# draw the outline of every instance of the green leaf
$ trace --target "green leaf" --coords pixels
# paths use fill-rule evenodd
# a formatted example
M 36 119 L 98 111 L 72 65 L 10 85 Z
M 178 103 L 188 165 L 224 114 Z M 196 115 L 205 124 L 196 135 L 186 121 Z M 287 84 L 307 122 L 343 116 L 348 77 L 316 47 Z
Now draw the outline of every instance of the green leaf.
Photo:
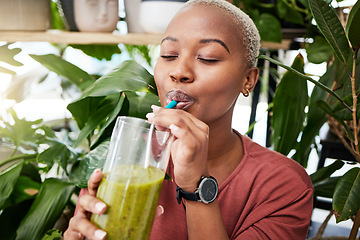
M 1 66 L 0 67 L 0 72 L 7 74 L 13 75 L 17 75 L 15 74 L 17 73 L 7 68 L 5 68 Z
M 333 208 L 335 215 L 337 223 L 349 219 L 356 214 L 360 207 L 360 168 L 356 167 L 351 169 L 343 175 L 336 186 L 333 198 Z
M 118 45 L 105 45 L 95 44 L 87 45 L 83 44 L 79 45 L 71 44 L 73 45 L 69 45 L 74 48 L 79 49 L 85 53 L 87 55 L 95 58 L 99 60 L 103 60 L 104 59 L 108 61 L 110 61 L 111 60 L 113 55 L 116 54 L 120 54 L 121 52 L 120 47 L 119 49 Z
M 346 65 L 342 63 L 337 59 L 339 58 L 335 58 L 333 64 L 337 65 L 336 66 L 335 75 L 336 73 L 336 84 L 334 92 L 336 92 L 342 99 L 348 96 L 352 93 L 352 90 L 351 81 L 348 73 L 352 73 L 353 58 L 352 54 L 350 54 Z M 356 78 L 355 85 L 355 89 L 359 89 L 360 85 L 360 81 L 358 81 L 359 74 Z M 356 69 L 356 71 L 360 71 L 360 63 L 359 61 L 360 57 L 358 57 Z M 351 103 L 352 105 L 352 100 Z
M 345 108 L 342 104 L 335 104 L 332 108 L 333 115 L 337 117 L 336 118 L 340 119 L 344 121 L 349 121 L 353 119 L 352 117 L 352 113 L 349 109 Z M 351 108 L 353 104 L 352 102 L 353 100 L 352 94 L 349 94 L 347 97 L 343 98 L 344 102 L 346 102 Z M 360 100 L 360 99 L 356 99 L 358 100 L 357 109 L 357 114 L 359 114 Z M 358 95 L 358 92 L 357 93 Z
M 323 0 L 309 0 L 309 6 L 317 25 L 330 45 L 333 49 L 336 55 L 342 63 L 346 63 L 347 60 L 350 53 L 350 49 L 348 41 L 345 35 L 345 32 L 343 27 L 335 12 L 331 6 Z
M 73 117 L 76 121 L 79 128 L 82 129 L 85 125 L 92 113 L 98 109 L 101 105 L 100 105 L 103 101 L 104 97 L 88 97 L 81 99 L 69 104 L 67 108 L 71 113 Z
M 166 172 L 165 175 L 164 180 L 172 181 L 172 179 L 170 175 Z
M 49 230 L 44 236 L 41 240 L 60 240 L 62 239 L 62 235 L 60 231 L 58 230 Z
M 0 46 L 0 61 L 2 61 L 8 63 L 9 65 L 16 66 L 23 66 L 23 64 L 22 63 L 15 60 L 14 58 L 17 54 L 21 52 L 21 50 L 22 49 L 18 48 L 9 49 L 9 44 L 4 45 Z
M 279 42 L 281 42 L 282 38 L 281 24 L 280 23 L 277 18 L 272 15 L 267 13 L 262 13 L 259 18 L 255 23 L 259 31 L 261 38 L 262 41 Z
M 337 184 L 340 178 L 341 177 L 333 177 L 317 182 L 313 184 L 315 192 L 314 191 L 314 195 L 320 197 L 333 198 L 333 195 Z
M 320 82 L 315 80 L 310 77 L 305 75 L 305 74 L 300 72 L 295 69 L 284 64 L 276 60 L 271 58 L 264 55 L 261 55 L 257 58 L 261 59 L 265 59 L 273 63 L 286 69 L 287 70 L 292 72 L 311 82 L 322 89 L 329 93 L 333 96 L 340 101 L 342 101 L 341 97 L 338 94 L 331 90 L 331 89 Z
M 47 149 L 42 152 L 38 155 L 37 160 L 39 163 L 43 163 L 47 165 L 47 170 L 50 170 L 54 164 L 55 163 L 59 163 L 62 168 L 66 171 L 69 159 L 75 156 L 76 155 L 69 146 L 61 142 L 57 139 L 49 139 L 49 144 L 51 144 L 51 146 Z
M 1 237 L 2 239 L 11 240 L 15 240 L 16 236 L 16 231 L 20 223 L 26 214 L 29 210 L 34 200 L 35 199 L 29 199 L 18 204 L 5 208 L 1 214 L 0 215 L 0 227 Z
M 91 148 L 93 149 L 95 147 L 99 144 L 101 140 L 109 138 L 111 135 L 112 129 L 115 125 L 116 117 L 121 114 L 120 113 L 121 109 L 122 109 L 125 98 L 122 94 L 121 94 L 116 106 L 113 109 L 113 110 L 107 118 L 105 122 L 101 127 L 98 133 L 94 138 L 94 139 L 91 144 Z
M 340 160 L 335 160 L 331 165 L 322 168 L 310 175 L 311 180 L 313 184 L 324 180 L 328 178 L 336 171 L 343 167 L 344 164 L 345 163 Z
M 145 119 L 147 113 L 152 111 L 151 110 L 151 105 L 160 105 L 159 97 L 158 96 L 151 93 L 125 92 L 126 97 L 129 101 L 129 115 L 132 116 L 141 118 Z
M 321 100 L 317 102 L 317 106 L 319 107 L 332 117 L 339 123 L 342 125 L 349 139 L 353 141 L 354 139 L 353 133 L 350 131 L 349 130 L 347 126 L 344 121 L 338 118 L 334 113 L 330 105 L 325 102 Z
M 74 184 L 81 188 L 87 188 L 87 182 L 90 176 L 96 168 L 103 168 L 107 155 L 109 146 L 109 140 L 103 142 L 98 146 L 94 149 L 89 152 L 82 160 L 80 160 L 79 164 L 72 169 L 70 176 L 70 178 Z
M 302 166 L 307 167 L 308 159 L 311 150 L 311 146 L 314 142 L 316 137 L 319 133 L 320 129 L 327 120 L 325 112 L 316 105 L 319 100 L 326 100 L 328 93 L 320 88 L 314 86 L 312 93 L 310 97 L 308 114 L 307 115 L 306 125 L 302 131 L 301 138 L 298 145 L 296 147 L 296 153 L 291 157 L 295 160 L 301 164 Z M 331 65 L 328 69 L 326 73 L 319 79 L 319 83 L 329 87 L 333 84 L 334 80 L 335 69 L 335 65 Z
M 125 61 L 119 65 L 119 66 L 109 73 L 104 75 L 100 78 L 92 85 L 85 91 L 80 99 L 91 96 L 92 97 L 106 96 L 125 91 L 149 92 L 157 94 L 156 88 L 153 76 L 143 67 L 139 64 L 133 61 Z
M 277 11 L 280 18 L 285 20 L 291 23 L 302 25 L 304 24 L 304 18 L 301 14 L 301 13 L 290 7 L 283 1 L 285 0 L 278 0 L 276 3 Z
M 330 59 L 333 55 L 332 49 L 324 37 L 320 36 L 316 36 L 313 43 L 309 44 L 306 45 L 306 49 L 308 60 L 313 63 L 318 64 L 329 61 Z
M 154 100 L 156 97 L 151 95 L 157 94 L 155 83 L 153 77 L 144 67 L 133 61 L 124 61 L 120 66 L 110 73 L 97 80 L 92 86 L 88 88 L 78 100 L 68 105 L 69 110 L 73 115 L 80 129 L 87 128 L 82 131 L 80 138 L 77 141 L 77 145 L 82 141 L 101 123 L 101 130 L 100 135 L 110 125 L 118 114 L 129 114 L 129 110 L 125 108 L 130 105 L 123 106 L 124 97 L 123 92 L 137 92 L 138 98 L 131 106 L 131 113 L 140 116 L 144 116 L 149 110 L 143 112 L 147 104 L 153 104 Z M 96 143 L 99 139 L 101 135 L 98 136 L 93 143 Z M 142 97 L 145 93 L 145 96 L 142 100 Z M 106 100 L 108 104 L 104 104 Z
M 42 120 L 30 121 L 28 121 L 24 119 L 19 119 L 13 109 L 10 109 L 9 112 L 10 112 L 12 117 L 13 123 L 5 122 L 6 121 L 3 122 L 4 126 L 5 127 L 0 127 L 0 138 L 7 138 L 13 142 L 16 148 L 23 144 L 31 146 L 34 146 L 34 142 L 35 142 L 39 139 L 40 135 L 36 132 L 42 122 Z
M 8 198 L 9 198 L 20 175 L 22 168 L 23 164 L 23 160 L 18 162 L 10 166 L 5 169 L 1 170 L 0 175 L 0 210 L 3 209 L 3 205 Z
M 57 2 L 51 1 L 50 0 L 51 4 L 51 29 L 58 29 L 65 30 L 65 25 L 60 15 L 60 11 L 59 11 Z
M 151 49 L 149 45 L 130 45 L 126 44 L 125 47 L 131 59 L 135 60 L 138 59 L 139 56 L 141 56 L 145 59 L 149 66 L 151 66 L 152 62 L 152 58 L 150 52 Z
M 52 179 L 46 179 L 42 185 L 40 191 L 36 197 L 34 202 L 24 218 L 21 223 L 17 231 L 17 239 L 41 239 L 48 230 L 52 228 L 54 224 L 61 214 L 75 188 L 74 185 L 60 180 L 50 178 Z
M 305 108 L 308 102 L 307 82 L 297 75 L 292 72 L 288 71 L 284 75 L 276 89 L 273 101 L 273 115 L 271 119 L 271 122 L 273 130 L 272 141 L 273 139 L 274 150 L 286 155 L 295 147 L 299 133 L 303 127 L 303 123 L 305 118 Z M 303 57 L 299 54 L 295 59 L 291 67 L 303 73 L 304 63 Z
M 55 72 L 59 75 L 64 77 L 74 84 L 81 90 L 85 89 L 96 80 L 93 77 L 83 70 L 67 61 L 53 54 L 39 55 L 30 54 L 31 57 L 40 63 L 51 71 Z
M 30 199 L 35 197 L 35 196 L 38 192 L 40 188 L 40 183 L 34 181 L 28 177 L 20 175 L 15 185 L 12 193 L 8 200 L 9 200 L 8 203 L 12 205 L 14 205 L 26 200 Z
M 113 113 L 115 108 L 117 112 L 115 116 L 116 116 L 118 112 L 119 112 L 122 105 L 123 99 L 121 96 L 122 95 L 114 94 L 107 97 L 103 100 L 102 104 L 100 104 L 99 108 L 93 111 L 90 115 L 84 126 L 81 130 L 79 135 L 74 145 L 76 147 L 80 145 L 86 137 L 88 137 L 96 128 L 107 120 L 110 115 L 112 115 L 112 121 L 114 118 Z M 108 122 L 106 125 L 110 124 Z
M 37 164 L 35 163 L 27 163 L 25 162 L 22 169 L 21 174 L 22 176 L 30 178 L 33 181 L 40 183 L 42 182 L 41 179 L 41 177 L 37 167 Z
M 352 8 L 349 14 L 346 27 L 346 35 L 348 38 L 353 48 L 358 49 L 360 48 L 360 33 L 359 29 L 360 15 L 360 2 L 358 1 L 357 1 Z

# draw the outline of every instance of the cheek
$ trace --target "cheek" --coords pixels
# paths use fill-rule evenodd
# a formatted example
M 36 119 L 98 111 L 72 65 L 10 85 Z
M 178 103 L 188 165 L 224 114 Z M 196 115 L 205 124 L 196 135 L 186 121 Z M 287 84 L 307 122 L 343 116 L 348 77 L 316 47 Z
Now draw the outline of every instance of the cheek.
M 227 82 L 228 81 L 226 81 L 209 84 L 211 86 L 219 86 L 217 87 L 209 88 L 206 94 L 209 99 L 210 96 L 210 102 L 212 98 L 214 103 L 216 108 L 220 111 L 227 111 L 236 101 L 240 93 L 241 89 L 239 80 L 233 81 L 235 80 Z
M 165 100 L 166 96 L 165 87 L 166 80 L 165 76 L 163 72 L 159 71 L 155 68 L 154 71 L 154 78 L 158 93 L 162 106 L 165 103 L 166 99 Z

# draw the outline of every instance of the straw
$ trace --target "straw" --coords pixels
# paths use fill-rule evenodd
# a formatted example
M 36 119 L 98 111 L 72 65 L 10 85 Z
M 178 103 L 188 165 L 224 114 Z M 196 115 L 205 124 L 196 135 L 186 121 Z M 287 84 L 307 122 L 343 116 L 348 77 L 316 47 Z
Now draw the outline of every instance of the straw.
M 170 109 L 171 109 L 175 107 L 176 106 L 178 102 L 174 100 L 173 100 L 166 106 L 164 107 Z
M 146 149 L 145 158 L 145 168 L 149 167 L 150 166 L 150 162 L 151 146 L 152 137 L 155 127 L 154 123 L 152 123 L 149 130 L 149 134 L 148 136 Z M 178 101 L 172 100 L 169 104 L 165 106 L 165 108 L 170 109 L 171 109 L 175 107 Z

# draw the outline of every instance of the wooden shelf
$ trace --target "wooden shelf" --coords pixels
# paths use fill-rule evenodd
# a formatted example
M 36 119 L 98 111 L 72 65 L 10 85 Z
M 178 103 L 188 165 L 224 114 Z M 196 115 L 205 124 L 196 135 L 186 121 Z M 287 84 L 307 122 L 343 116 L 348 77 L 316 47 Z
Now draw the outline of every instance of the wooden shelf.
M 13 42 L 46 42 L 55 43 L 78 44 L 116 44 L 120 43 L 138 45 L 159 44 L 163 36 L 159 34 L 145 34 L 131 33 L 127 34 L 113 33 L 87 32 L 76 32 L 53 30 L 49 30 L 47 31 L 40 32 L 34 31 L 0 31 L 0 41 Z
M 73 44 L 116 44 L 121 43 L 125 44 L 138 45 L 159 44 L 162 38 L 162 34 L 134 33 L 123 34 L 117 33 L 81 32 L 74 32 L 54 30 L 49 30 L 47 31 L 0 31 L 0 41 L 10 42 L 43 42 Z M 281 43 L 266 42 L 262 42 L 261 45 L 262 48 L 271 49 L 288 49 L 292 41 L 288 39 L 284 39 Z

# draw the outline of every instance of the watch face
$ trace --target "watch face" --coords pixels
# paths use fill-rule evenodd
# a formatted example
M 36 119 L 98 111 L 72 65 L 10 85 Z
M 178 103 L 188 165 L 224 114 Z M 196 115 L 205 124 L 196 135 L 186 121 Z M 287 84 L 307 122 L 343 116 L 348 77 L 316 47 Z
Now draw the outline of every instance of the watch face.
M 217 195 L 218 191 L 217 183 L 215 179 L 211 178 L 206 178 L 200 183 L 199 190 L 199 195 L 201 200 L 205 203 L 210 203 L 214 201 Z

